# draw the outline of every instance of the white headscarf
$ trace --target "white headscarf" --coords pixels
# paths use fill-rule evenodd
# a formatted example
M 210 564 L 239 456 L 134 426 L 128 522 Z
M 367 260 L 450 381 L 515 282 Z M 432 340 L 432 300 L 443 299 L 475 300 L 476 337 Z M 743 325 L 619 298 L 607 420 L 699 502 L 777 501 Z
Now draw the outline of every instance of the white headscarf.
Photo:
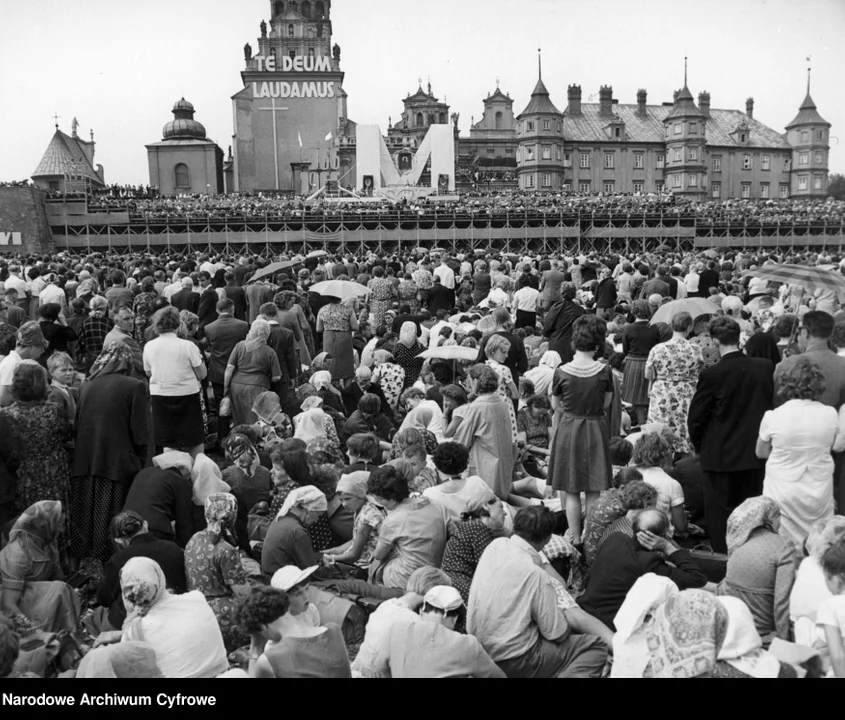
M 277 519 L 284 517 L 295 507 L 301 507 L 309 511 L 320 513 L 325 512 L 328 508 L 327 500 L 324 494 L 315 487 L 311 486 L 301 487 L 290 492 L 276 518 Z
M 326 431 L 326 415 L 320 408 L 312 408 L 294 418 L 296 429 L 294 437 L 307 442 L 317 438 L 327 438 Z
M 153 458 L 153 464 L 158 468 L 163 470 L 172 469 L 179 469 L 184 475 L 191 474 L 194 462 L 190 454 L 176 451 L 170 451 L 162 454 Z
M 718 599 L 727 610 L 729 619 L 725 638 L 716 660 L 724 661 L 739 671 L 754 678 L 777 678 L 780 671 L 780 662 L 770 653 L 763 650 L 763 643 L 756 629 L 751 612 L 744 602 L 736 598 L 721 595 Z
M 216 463 L 204 454 L 199 454 L 194 462 L 191 478 L 193 485 L 192 500 L 194 504 L 203 507 L 207 498 L 211 495 L 218 493 L 229 493 L 231 489 L 229 485 L 222 480 L 222 473 Z
M 541 396 L 550 394 L 550 390 L 553 382 L 555 371 L 562 364 L 562 359 L 559 353 L 555 351 L 546 351 L 543 355 L 537 367 L 525 373 L 525 378 L 531 381 L 534 385 L 536 395 Z
M 309 383 L 318 389 L 331 387 L 332 382 L 332 376 L 330 372 L 326 371 L 319 371 L 310 377 Z

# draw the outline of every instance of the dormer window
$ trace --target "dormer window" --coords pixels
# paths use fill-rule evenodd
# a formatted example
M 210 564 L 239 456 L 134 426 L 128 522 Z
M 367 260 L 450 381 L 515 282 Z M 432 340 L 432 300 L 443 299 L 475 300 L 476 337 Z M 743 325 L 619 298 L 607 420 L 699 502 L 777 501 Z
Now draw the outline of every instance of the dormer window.
M 745 143 L 746 141 L 746 135 L 745 133 L 741 133 L 740 137 L 740 141 L 741 143 Z

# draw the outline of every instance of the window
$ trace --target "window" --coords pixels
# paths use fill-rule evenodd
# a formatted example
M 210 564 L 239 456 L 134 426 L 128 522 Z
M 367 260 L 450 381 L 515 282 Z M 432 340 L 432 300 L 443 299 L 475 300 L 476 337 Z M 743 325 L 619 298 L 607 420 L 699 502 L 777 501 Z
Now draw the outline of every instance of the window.
M 552 156 L 551 151 L 551 146 L 543 146 L 542 149 L 542 159 L 545 160 L 551 160 Z
M 814 158 L 814 163 L 819 164 L 823 163 L 823 157 L 822 153 L 815 153 Z
M 558 146 L 556 156 L 557 154 L 557 161 L 560 162 L 561 162 L 562 158 L 562 152 L 560 146 L 559 148 Z
M 503 113 L 499 111 L 495 116 L 495 130 L 499 130 L 503 129 Z
M 761 158 L 761 169 L 764 171 L 770 171 L 770 155 L 763 155 Z
M 689 152 L 688 159 L 691 161 L 697 161 L 698 159 L 698 152 L 697 148 L 689 148 Z
M 644 166 L 644 155 L 641 153 L 634 153 L 634 169 L 642 169 Z
M 799 164 L 801 165 L 805 165 L 809 164 L 809 153 L 800 153 L 799 156 Z
M 800 136 L 800 141 L 803 142 L 808 142 L 809 140 L 809 132 L 807 131 L 801 131 Z
M 543 187 L 551 187 L 552 183 L 552 178 L 551 174 L 547 173 L 544 173 L 542 179 L 542 183 Z
M 528 175 L 527 178 L 527 187 L 530 188 L 534 188 L 535 184 L 535 179 L 533 175 Z
M 49 185 L 49 189 L 55 191 L 59 191 L 59 182 L 57 181 L 49 181 L 48 183 Z
M 677 174 L 673 176 L 673 186 L 677 188 L 681 187 L 681 174 Z
M 422 113 L 417 113 L 416 116 L 416 121 L 415 123 L 417 127 L 420 127 L 424 126 L 424 117 Z
M 190 189 L 191 185 L 190 175 L 190 171 L 187 165 L 180 163 L 175 166 L 175 187 L 181 189 Z
M 605 194 L 613 194 L 615 189 L 614 183 L 604 183 L 603 188 Z
M 784 171 L 788 172 L 791 171 L 791 158 L 787 157 L 785 158 L 784 159 Z
M 526 130 L 528 131 L 526 132 L 533 132 L 535 127 L 533 121 L 527 121 L 526 126 L 527 126 Z
M 692 120 L 689 124 L 689 132 L 692 134 L 697 134 L 697 123 L 693 121 Z
M 558 133 L 562 132 L 562 124 L 559 120 L 557 123 L 557 131 Z
M 294 25 L 289 23 L 288 28 L 288 36 L 293 38 L 294 34 Z
M 748 183 L 743 183 L 741 190 L 741 197 L 745 199 L 750 198 L 751 194 L 751 185 Z
M 571 153 L 565 153 L 564 156 L 564 167 L 571 167 Z
M 615 159 L 615 155 L 612 153 L 606 153 L 604 156 L 604 167 L 610 169 L 614 168 Z
M 680 123 L 675 123 L 674 126 L 674 134 L 677 135 L 681 134 L 682 130 L 682 124 Z
M 615 127 L 614 130 L 614 137 L 619 138 L 621 138 L 621 128 L 619 127 Z
M 807 190 L 808 186 L 808 178 L 806 177 L 800 177 L 799 180 L 799 185 L 798 183 L 799 190 Z
M 566 192 L 571 192 L 572 187 L 570 182 L 569 184 L 568 182 L 563 184 L 563 190 Z
M 674 162 L 680 162 L 681 160 L 681 153 L 682 153 L 681 149 L 675 149 L 674 152 L 674 156 L 673 158 Z
M 823 185 L 822 178 L 818 176 L 814 178 L 814 189 L 819 190 L 823 189 Z
M 590 191 L 590 182 L 580 182 L 579 185 L 579 192 L 584 193 L 589 193 Z
M 534 159 L 534 146 L 528 146 L 526 149 L 526 160 L 529 161 L 533 161 Z
M 665 163 L 665 155 L 663 154 L 657 154 L 656 157 L 656 165 L 659 169 L 660 168 L 664 167 Z
M 744 154 L 742 160 L 742 170 L 750 170 L 752 167 L 752 162 L 750 154 Z
M 586 153 L 582 153 L 580 156 L 580 168 L 590 168 L 590 156 Z
M 746 134 L 744 133 L 742 133 L 740 137 L 740 141 L 741 143 L 745 143 L 746 139 Z
M 767 200 L 770 196 L 770 187 L 769 183 L 761 183 L 760 188 L 760 197 Z
M 721 156 L 714 156 L 712 162 L 712 168 L 713 172 L 721 172 L 722 168 L 722 160 Z
M 711 197 L 718 199 L 721 197 L 721 183 L 713 183 L 711 186 Z
M 688 187 L 697 187 L 698 185 L 698 176 L 695 174 L 691 174 L 689 175 L 688 176 Z
M 548 132 L 551 128 L 551 124 L 550 120 L 543 120 L 543 130 Z
M 785 199 L 789 197 L 789 188 L 788 184 L 779 184 L 779 198 Z
M 644 192 L 644 183 L 642 182 L 635 182 L 633 185 L 634 193 L 640 194 Z
M 819 140 L 824 140 L 824 130 L 817 130 L 816 133 L 816 139 Z
M 666 192 L 665 191 L 666 187 L 665 183 L 664 183 L 660 181 L 656 181 L 655 184 L 655 192 L 660 193 Z

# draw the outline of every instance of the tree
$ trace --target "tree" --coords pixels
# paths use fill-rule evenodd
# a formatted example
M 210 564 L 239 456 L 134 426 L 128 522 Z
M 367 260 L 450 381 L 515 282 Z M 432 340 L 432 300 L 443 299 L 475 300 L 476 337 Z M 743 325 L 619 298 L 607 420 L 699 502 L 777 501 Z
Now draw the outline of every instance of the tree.
M 845 200 L 845 175 L 841 174 L 832 174 L 829 179 L 828 190 L 827 195 L 837 200 Z

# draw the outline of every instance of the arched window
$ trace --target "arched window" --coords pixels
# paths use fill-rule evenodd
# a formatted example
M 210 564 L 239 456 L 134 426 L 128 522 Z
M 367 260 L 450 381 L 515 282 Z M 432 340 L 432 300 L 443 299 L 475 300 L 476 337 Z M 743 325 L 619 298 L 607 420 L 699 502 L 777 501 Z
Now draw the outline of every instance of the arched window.
M 270 55 L 273 60 L 275 64 L 277 60 L 277 53 L 276 48 L 271 48 L 270 51 Z M 276 69 L 279 70 L 278 66 Z
M 315 15 L 317 19 L 321 19 L 325 17 L 325 10 L 323 2 L 317 2 L 315 5 Z
M 190 171 L 187 165 L 180 163 L 175 166 L 175 188 L 180 190 L 183 189 L 191 189 Z
M 503 129 L 503 113 L 500 111 L 495 114 L 495 130 L 499 130 Z
M 293 38 L 294 34 L 294 25 L 289 23 L 288 28 L 288 36 Z
M 435 123 L 435 117 L 434 113 L 429 113 L 428 117 L 428 121 L 429 125 L 431 125 Z
M 445 113 L 440 113 L 439 116 L 439 124 L 446 124 L 446 117 Z
M 283 14 L 284 12 L 284 3 L 280 1 L 276 2 L 274 6 L 275 10 L 275 15 L 278 16 Z
M 416 114 L 416 127 L 420 127 L 424 126 L 424 117 L 422 113 L 421 112 Z
M 307 19 L 311 19 L 311 7 L 310 2 L 306 1 L 302 3 L 301 8 L 301 14 Z

